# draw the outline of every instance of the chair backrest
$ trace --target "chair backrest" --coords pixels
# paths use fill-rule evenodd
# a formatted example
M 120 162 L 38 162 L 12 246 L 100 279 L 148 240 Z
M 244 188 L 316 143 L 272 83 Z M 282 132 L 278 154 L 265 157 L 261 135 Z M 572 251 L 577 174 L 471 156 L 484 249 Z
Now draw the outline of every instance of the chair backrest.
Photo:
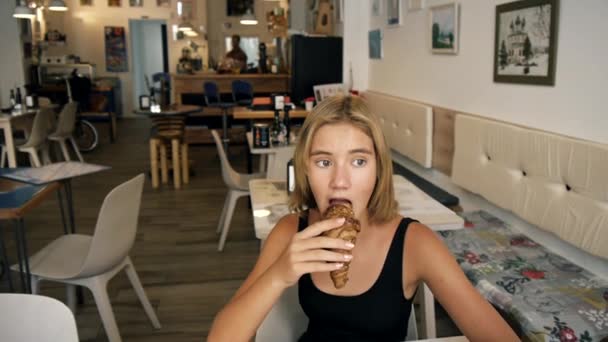
M 55 115 L 54 111 L 48 107 L 42 107 L 35 115 L 31 131 L 25 146 L 32 147 L 37 147 L 45 142 L 50 130 L 51 126 L 53 123 L 53 118 Z
M 271 342 L 275 341 L 294 342 L 298 341 L 302 334 L 305 332 L 308 325 L 308 320 L 299 303 L 298 296 L 298 286 L 292 286 L 284 291 L 282 295 L 274 305 L 259 327 L 256 333 L 255 342 Z M 408 332 L 405 341 L 413 341 L 418 339 L 414 307 L 412 306 L 411 313 L 408 322 Z
M 216 130 L 211 130 L 211 133 L 216 145 L 221 162 L 222 176 L 225 183 L 229 188 L 238 188 L 239 180 L 240 176 L 232 167 L 228 159 L 219 135 Z
M 2 293 L 0 296 L 0 341 L 26 341 L 49 342 L 53 341 L 72 342 L 79 342 L 76 323 L 73 314 L 67 306 L 58 300 L 48 297 L 35 295 Z
M 73 101 L 67 103 L 62 109 L 62 111 L 60 112 L 56 130 L 53 135 L 68 135 L 72 133 L 74 129 L 76 120 L 76 116 L 78 108 L 78 103 Z
M 208 106 L 219 103 L 221 102 L 218 87 L 216 83 L 214 82 L 209 82 L 209 81 L 204 83 L 204 97 L 206 105 Z
M 159 72 L 152 75 L 152 79 L 153 83 L 161 82 L 165 82 L 166 86 L 169 87 L 170 85 L 170 74 L 168 73 L 163 72 Z
M 89 252 L 77 276 L 85 277 L 101 273 L 115 266 L 126 258 L 135 240 L 144 181 L 144 174 L 140 174 L 132 179 L 114 188 L 105 198 L 99 213 Z
M 253 101 L 253 90 L 252 85 L 248 82 L 241 80 L 234 80 L 232 83 L 232 94 L 234 103 L 241 106 L 250 106 Z
M 267 178 L 275 180 L 287 180 L 287 164 L 294 154 L 295 146 L 291 145 L 289 146 L 281 147 L 277 148 L 271 163 L 268 164 Z

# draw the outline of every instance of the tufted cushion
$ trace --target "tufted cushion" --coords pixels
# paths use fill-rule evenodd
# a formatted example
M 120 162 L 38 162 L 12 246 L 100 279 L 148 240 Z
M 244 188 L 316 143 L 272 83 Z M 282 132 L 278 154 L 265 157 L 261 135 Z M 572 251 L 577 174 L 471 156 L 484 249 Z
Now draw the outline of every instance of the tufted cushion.
M 485 119 L 459 114 L 455 124 L 455 149 L 452 178 L 455 183 L 482 196 L 501 207 L 512 211 L 527 221 L 590 253 L 608 259 L 608 180 L 608 146 Z
M 379 116 L 387 142 L 392 149 L 426 167 L 431 167 L 432 159 L 432 148 L 433 116 L 432 107 L 411 102 L 403 99 L 370 91 L 364 93 L 364 98 L 367 100 L 370 110 Z

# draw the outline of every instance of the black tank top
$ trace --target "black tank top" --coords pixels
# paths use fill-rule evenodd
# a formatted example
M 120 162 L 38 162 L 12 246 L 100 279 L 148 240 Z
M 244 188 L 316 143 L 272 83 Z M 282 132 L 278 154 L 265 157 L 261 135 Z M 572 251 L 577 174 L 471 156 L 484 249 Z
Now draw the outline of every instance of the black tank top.
M 402 272 L 404 239 L 409 224 L 416 221 L 409 218 L 403 218 L 400 223 L 393 238 L 382 269 L 379 276 L 370 289 L 360 295 L 350 296 L 339 296 L 331 295 L 321 291 L 314 285 L 310 274 L 303 275 L 298 282 L 299 290 L 299 301 L 302 308 L 309 319 L 308 329 L 298 341 L 302 342 L 317 341 L 350 341 L 354 342 L 373 341 L 404 341 L 407 335 L 408 322 L 412 305 L 411 299 L 406 299 L 403 293 Z M 300 217 L 298 225 L 298 232 L 308 227 L 308 211 L 304 217 Z

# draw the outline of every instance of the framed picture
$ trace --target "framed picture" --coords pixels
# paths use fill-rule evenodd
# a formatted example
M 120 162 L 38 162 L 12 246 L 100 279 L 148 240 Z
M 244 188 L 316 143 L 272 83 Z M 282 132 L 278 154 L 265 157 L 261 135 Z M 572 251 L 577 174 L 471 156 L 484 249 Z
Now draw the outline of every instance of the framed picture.
M 347 94 L 347 90 L 344 84 L 340 83 L 334 83 L 336 84 L 331 84 L 317 85 L 313 86 L 313 91 L 315 95 L 315 99 L 318 104 L 325 99 L 325 98 L 340 94 Z
M 111 7 L 121 7 L 121 0 L 108 0 L 108 6 Z
M 368 40 L 369 38 L 369 59 L 380 59 L 383 57 L 382 44 L 382 33 L 380 29 L 376 29 L 378 30 L 373 30 L 369 31 Z
M 157 6 L 160 7 L 170 7 L 170 0 L 156 0 L 157 2 Z
M 386 0 L 387 2 L 387 22 L 389 26 L 397 26 L 401 25 L 401 0 Z
M 143 1 L 145 0 L 129 0 L 130 7 L 143 7 Z
M 83 6 L 92 6 L 93 4 L 93 0 L 80 0 L 80 5 Z
M 383 0 L 372 0 L 371 9 L 372 15 L 375 16 L 380 16 L 382 13 L 382 4 Z
M 333 3 L 335 16 L 337 22 L 343 22 L 344 1 L 345 0 L 334 0 L 334 5 Z
M 525 84 L 554 85 L 555 81 L 555 75 L 558 9 L 558 0 L 524 0 L 496 6 L 496 16 L 494 58 L 494 82 L 519 83 Z
M 105 43 L 106 71 L 111 72 L 128 72 L 127 51 L 126 46 L 125 31 L 125 27 L 118 27 L 104 26 Z
M 146 95 L 140 95 L 139 98 L 139 106 L 141 110 L 146 110 L 150 109 L 151 102 L 150 100 L 150 96 Z
M 431 52 L 435 53 L 452 54 L 458 54 L 459 30 L 459 7 L 458 3 L 450 3 L 445 5 L 435 6 L 430 8 L 430 31 Z
M 420 10 L 424 8 L 424 0 L 407 0 L 408 2 L 408 11 L 415 11 Z

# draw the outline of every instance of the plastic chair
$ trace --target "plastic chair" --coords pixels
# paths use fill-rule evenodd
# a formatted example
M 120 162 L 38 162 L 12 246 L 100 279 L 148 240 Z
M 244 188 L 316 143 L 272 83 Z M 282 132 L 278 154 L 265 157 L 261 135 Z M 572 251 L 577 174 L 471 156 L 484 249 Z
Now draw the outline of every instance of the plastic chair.
M 42 166 L 39 156 L 39 152 L 43 153 L 44 164 L 50 164 L 50 158 L 48 152 L 48 148 L 46 141 L 51 126 L 53 121 L 52 117 L 55 115 L 52 109 L 44 106 L 35 116 L 33 122 L 31 131 L 27 140 L 25 143 L 16 147 L 17 151 L 29 154 L 30 160 L 30 164 L 34 167 L 38 167 Z M 0 163 L 0 167 L 5 167 L 7 156 L 7 151 L 5 145 L 1 145 L 2 152 Z
M 24 294 L 0 294 L 0 337 L 0 341 L 26 341 L 49 342 L 61 341 L 64 342 L 79 342 L 76 323 L 73 315 L 69 308 L 59 301 L 50 297 Z
M 214 82 L 204 82 L 204 97 L 206 106 L 213 108 L 220 108 L 222 111 L 222 131 L 223 129 L 222 137 L 224 148 L 227 151 L 229 141 L 227 129 L 228 109 L 232 108 L 236 106 L 236 104 L 232 102 L 222 102 L 221 99 L 217 84 Z
M 294 154 L 295 146 L 291 145 L 292 146 L 286 146 L 280 147 L 275 149 L 275 153 L 268 155 L 266 178 L 276 180 L 280 180 L 287 181 L 287 164 Z
M 282 295 L 272 308 L 260 325 L 256 333 L 255 342 L 271 342 L 275 341 L 292 342 L 296 342 L 306 330 L 308 323 L 308 319 L 301 307 L 298 300 L 298 290 L 297 286 L 292 286 L 284 291 Z M 405 341 L 413 341 L 418 339 L 418 333 L 413 305 L 408 322 L 408 332 Z
M 241 80 L 234 80 L 232 83 L 232 91 L 233 101 L 239 106 L 251 106 L 253 101 L 253 90 L 252 85 L 248 82 Z
M 144 174 L 140 175 L 114 188 L 106 197 L 101 207 L 93 236 L 74 234 L 65 235 L 53 241 L 38 252 L 29 259 L 33 293 L 38 293 L 40 280 L 49 280 L 68 284 L 68 302 L 71 309 L 75 310 L 75 296 L 74 285 L 85 286 L 92 291 L 109 341 L 116 342 L 121 340 L 107 291 L 107 283 L 120 271 L 124 269 L 153 326 L 157 329 L 161 327 L 157 317 L 146 295 L 130 258 L 128 254 L 135 240 L 144 179 Z M 13 269 L 19 267 L 14 264 Z
M 84 162 L 83 158 L 73 137 L 73 132 L 75 127 L 77 110 L 78 110 L 78 103 L 73 101 L 67 103 L 63 108 L 60 114 L 55 132 L 48 136 L 49 140 L 59 143 L 65 160 L 70 162 L 71 158 L 67 148 L 67 141 L 69 140 L 78 158 L 82 162 Z
M 227 157 L 219 136 L 215 130 L 210 130 L 217 148 L 221 163 L 222 175 L 224 182 L 228 188 L 229 191 L 226 197 L 224 205 L 217 228 L 217 232 L 222 234 L 221 235 L 218 247 L 218 251 L 222 251 L 226 240 L 236 203 L 239 198 L 245 196 L 249 196 L 249 180 L 264 178 L 265 174 L 241 174 L 236 172 L 232 167 Z

